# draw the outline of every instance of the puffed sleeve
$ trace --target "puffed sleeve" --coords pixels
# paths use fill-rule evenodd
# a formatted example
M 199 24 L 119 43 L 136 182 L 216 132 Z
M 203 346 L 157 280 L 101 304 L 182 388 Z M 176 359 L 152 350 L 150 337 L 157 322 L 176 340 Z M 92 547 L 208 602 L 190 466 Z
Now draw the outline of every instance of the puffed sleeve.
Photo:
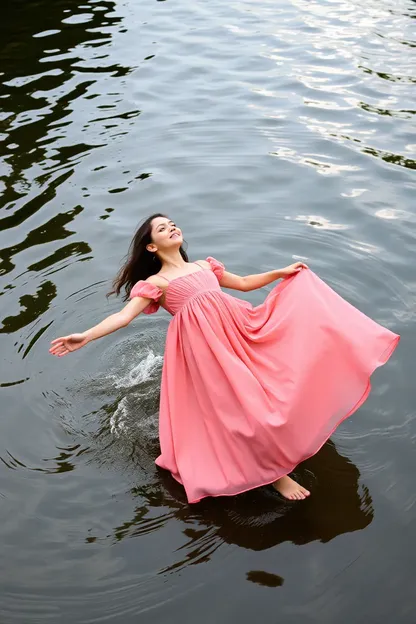
M 225 270 L 225 268 L 223 264 L 214 258 L 213 257 L 209 257 L 205 259 L 210 265 L 212 270 L 219 281 L 220 281 L 222 277 Z
M 146 314 L 151 314 L 157 312 L 160 306 L 158 302 L 163 294 L 163 292 L 160 288 L 153 284 L 147 281 L 141 280 L 135 284 L 130 293 L 129 299 L 132 299 L 137 296 L 153 300 L 146 307 L 143 311 Z

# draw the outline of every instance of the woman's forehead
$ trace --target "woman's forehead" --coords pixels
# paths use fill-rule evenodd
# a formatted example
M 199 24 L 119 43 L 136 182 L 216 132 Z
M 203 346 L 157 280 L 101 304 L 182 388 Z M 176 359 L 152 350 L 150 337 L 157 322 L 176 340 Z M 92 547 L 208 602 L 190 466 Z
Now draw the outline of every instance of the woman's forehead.
M 157 227 L 162 224 L 166 224 L 173 223 L 172 220 L 166 217 L 156 217 L 152 222 L 152 227 L 156 228 Z

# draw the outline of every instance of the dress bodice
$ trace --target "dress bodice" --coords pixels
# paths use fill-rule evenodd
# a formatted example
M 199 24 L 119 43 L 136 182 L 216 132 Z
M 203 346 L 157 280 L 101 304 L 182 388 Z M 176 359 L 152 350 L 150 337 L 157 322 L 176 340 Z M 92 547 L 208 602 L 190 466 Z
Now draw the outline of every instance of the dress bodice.
M 180 310 L 192 299 L 203 293 L 221 290 L 219 283 L 215 275 L 211 269 L 202 268 L 197 271 L 177 278 L 170 281 L 166 290 L 163 306 L 168 312 L 174 315 Z
M 201 294 L 213 291 L 222 291 L 219 284 L 224 272 L 224 265 L 220 262 L 209 256 L 206 260 L 209 264 L 210 268 L 203 267 L 197 263 L 198 269 L 191 273 L 167 281 L 167 287 L 164 291 L 154 284 L 146 280 L 141 280 L 135 284 L 130 293 L 130 299 L 138 296 L 150 299 L 150 302 L 143 312 L 147 314 L 151 314 L 157 311 L 161 305 L 173 316 L 189 302 Z

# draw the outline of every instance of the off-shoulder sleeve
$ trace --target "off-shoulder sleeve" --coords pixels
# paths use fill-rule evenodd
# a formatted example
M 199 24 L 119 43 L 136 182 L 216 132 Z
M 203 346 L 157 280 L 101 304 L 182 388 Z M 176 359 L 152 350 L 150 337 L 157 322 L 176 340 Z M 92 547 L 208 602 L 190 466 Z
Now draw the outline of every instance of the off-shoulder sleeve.
M 155 285 L 147 281 L 141 280 L 135 284 L 130 293 L 129 299 L 132 299 L 137 296 L 153 300 L 146 307 L 143 311 L 146 314 L 151 314 L 157 312 L 160 306 L 158 302 L 163 293 L 161 289 Z
M 219 281 L 220 281 L 222 277 L 225 270 L 225 268 L 223 264 L 214 258 L 213 257 L 209 257 L 205 259 L 210 265 L 212 270 Z

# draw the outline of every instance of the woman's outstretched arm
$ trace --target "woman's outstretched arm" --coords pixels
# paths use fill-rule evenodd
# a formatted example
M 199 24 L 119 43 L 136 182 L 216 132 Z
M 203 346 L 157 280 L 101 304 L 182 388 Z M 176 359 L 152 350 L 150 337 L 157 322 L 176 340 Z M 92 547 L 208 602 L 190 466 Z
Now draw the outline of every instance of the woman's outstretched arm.
M 119 312 L 111 315 L 95 326 L 82 333 L 73 334 L 57 338 L 51 342 L 51 347 L 48 351 L 53 355 L 61 357 L 81 348 L 90 342 L 110 334 L 127 325 L 144 310 L 149 303 L 149 299 L 141 297 L 135 297 Z
M 260 288 L 269 284 L 281 278 L 285 278 L 297 273 L 304 269 L 308 269 L 307 265 L 301 262 L 297 262 L 282 269 L 278 269 L 263 273 L 244 276 L 239 276 L 225 271 L 220 281 L 220 285 L 223 287 L 246 292 Z

